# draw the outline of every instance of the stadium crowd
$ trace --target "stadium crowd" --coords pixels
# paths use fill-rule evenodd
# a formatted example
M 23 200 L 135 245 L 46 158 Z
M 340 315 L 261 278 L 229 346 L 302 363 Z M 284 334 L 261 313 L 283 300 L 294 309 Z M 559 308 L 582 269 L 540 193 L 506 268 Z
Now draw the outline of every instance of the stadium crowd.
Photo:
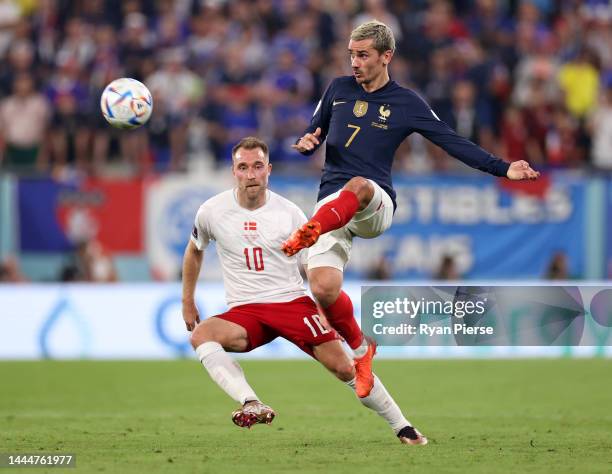
M 293 171 L 318 167 L 289 148 L 304 129 L 326 85 L 334 76 L 351 73 L 345 40 L 354 26 L 373 17 L 388 23 L 399 41 L 391 72 L 394 80 L 421 93 L 440 117 L 465 136 L 508 160 L 527 159 L 538 167 L 612 169 L 612 27 L 612 7 L 608 0 L 497 0 L 429 1 L 221 0 L 0 0 L 0 148 L 3 168 L 25 172 L 43 172 L 69 166 L 87 173 L 104 173 L 115 169 L 130 174 L 189 169 L 228 162 L 232 144 L 245 135 L 259 135 L 271 144 L 272 162 L 291 163 Z M 98 105 L 101 91 L 108 82 L 123 75 L 144 81 L 154 94 L 155 114 L 143 130 L 127 133 L 111 129 L 103 120 Z M 415 135 L 398 151 L 397 168 L 419 173 L 456 167 L 455 161 L 442 159 L 442 152 Z

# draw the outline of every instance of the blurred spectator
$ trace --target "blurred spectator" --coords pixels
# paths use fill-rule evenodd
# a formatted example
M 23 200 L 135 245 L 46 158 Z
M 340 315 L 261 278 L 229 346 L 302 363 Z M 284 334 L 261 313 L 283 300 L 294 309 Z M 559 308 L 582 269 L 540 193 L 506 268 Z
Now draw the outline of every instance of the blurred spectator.
M 501 131 L 501 137 L 502 149 L 501 154 L 506 160 L 511 161 L 528 160 L 530 163 L 539 164 L 543 163 L 543 156 L 540 148 L 537 142 L 531 134 L 524 117 L 519 108 L 511 106 L 506 109 L 502 122 Z
M 120 62 L 124 70 L 126 76 L 140 80 L 144 80 L 142 73 L 142 66 L 144 61 L 153 56 L 153 46 L 154 36 L 147 28 L 147 18 L 140 12 L 133 12 L 126 15 L 120 36 L 119 53 Z
M 53 164 L 61 168 L 68 164 L 74 164 L 77 168 L 84 169 L 88 164 L 88 146 L 89 142 L 88 113 L 88 87 L 81 79 L 81 66 L 79 60 L 72 56 L 67 55 L 59 60 L 57 71 L 48 83 L 47 94 L 53 108 L 50 136 L 50 153 Z
M 167 162 L 170 170 L 182 170 L 186 169 L 187 133 L 189 120 L 194 116 L 203 96 L 204 86 L 202 80 L 186 67 L 186 55 L 183 49 L 177 48 L 164 51 L 162 59 L 163 67 L 146 78 L 146 83 L 150 88 L 156 108 L 156 113 L 165 115 L 168 127 L 169 150 L 156 150 L 155 159 L 157 163 Z
M 111 256 L 105 251 L 100 243 L 96 240 L 91 240 L 86 243 L 81 255 L 85 268 L 85 274 L 87 281 L 96 282 L 112 282 L 117 281 L 117 274 L 114 263 Z
M 45 159 L 45 135 L 49 121 L 50 111 L 47 101 L 42 95 L 35 91 L 32 77 L 26 73 L 15 77 L 13 88 L 13 94 L 0 102 L 0 162 L 3 167 L 11 170 L 30 173 L 41 167 Z
M 569 273 L 568 264 L 568 257 L 563 251 L 559 251 L 554 254 L 551 259 L 547 267 L 544 277 L 550 280 L 567 280 L 571 278 Z
M 441 280 L 459 280 L 461 276 L 458 271 L 455 259 L 452 255 L 444 255 L 437 270 L 434 275 L 434 279 Z
M 477 104 L 474 85 L 471 81 L 461 80 L 454 84 L 451 91 L 450 103 L 442 102 L 439 107 L 439 117 L 447 123 L 461 135 L 486 149 L 493 150 L 495 146 L 495 142 L 493 138 L 493 132 L 489 125 L 489 114 L 485 111 L 486 107 L 483 103 Z M 445 159 L 446 153 L 440 148 L 432 144 L 427 144 L 431 154 L 435 161 L 437 169 L 446 169 L 450 167 L 461 166 L 456 162 Z
M 553 167 L 560 167 L 575 166 L 581 162 L 583 158 L 578 142 L 579 138 L 579 128 L 576 119 L 566 112 L 560 106 L 552 113 L 552 121 L 548 130 L 546 138 L 546 153 L 547 163 Z
M 541 101 L 547 104 L 551 104 L 557 102 L 560 98 L 559 88 L 556 79 L 559 66 L 558 62 L 555 57 L 551 55 L 547 48 L 543 45 L 534 45 L 532 42 L 536 41 L 534 31 L 529 30 L 524 32 L 528 36 L 524 39 L 528 44 L 527 48 L 535 48 L 534 53 L 526 53 L 519 61 L 515 70 L 515 82 L 513 96 L 514 102 L 520 106 L 529 106 L 535 101 Z
M 66 22 L 65 29 L 65 37 L 56 54 L 57 61 L 62 64 L 75 60 L 79 68 L 83 68 L 89 66 L 95 55 L 97 46 L 92 33 L 92 26 L 84 22 L 78 17 L 73 17 Z
M 476 0 L 473 8 L 467 15 L 466 26 L 469 30 L 471 34 L 483 44 L 490 48 L 497 48 L 503 45 L 507 45 L 511 41 L 510 36 L 510 20 L 507 15 L 505 2 L 500 2 L 496 0 Z
M 13 30 L 18 23 L 21 16 L 21 11 L 19 4 L 16 0 L 0 0 L 0 58 L 4 58 L 8 47 L 13 37 Z
M 388 11 L 385 5 L 385 0 L 366 0 L 363 2 L 364 12 L 356 16 L 353 21 L 353 29 L 361 24 L 375 19 L 381 21 L 389 26 L 393 32 L 397 42 L 401 42 L 403 37 L 401 28 L 397 18 Z
M 389 259 L 386 255 L 381 255 L 380 257 L 368 271 L 366 277 L 367 279 L 372 280 L 380 280 L 378 281 L 388 280 L 392 279 L 393 273 L 391 261 Z
M 592 162 L 595 167 L 603 170 L 612 171 L 612 72 L 607 79 L 607 83 L 602 92 L 601 96 L 601 100 L 599 104 L 592 113 L 589 119 L 588 127 L 592 134 Z
M 61 269 L 59 278 L 63 282 L 90 282 L 105 283 L 117 281 L 117 273 L 111 256 L 106 253 L 98 241 L 94 239 L 90 239 L 82 242 L 77 245 L 76 250 L 70 262 Z
M 489 125 L 489 119 L 485 111 L 477 104 L 475 88 L 472 82 L 466 81 L 460 81 L 454 84 L 452 95 L 452 103 L 448 123 L 460 135 L 482 146 L 486 149 L 492 149 L 493 146 L 492 131 Z
M 449 48 L 440 48 L 433 52 L 431 58 L 430 78 L 425 87 L 424 92 L 428 98 L 433 110 L 439 113 L 445 108 L 448 108 L 451 101 L 451 92 L 455 77 L 452 73 L 451 62 L 452 50 Z
M 0 71 L 0 95 L 8 95 L 11 93 L 12 85 L 17 75 L 26 74 L 30 75 L 36 83 L 37 75 L 34 66 L 34 46 L 29 40 L 20 40 L 12 44 L 9 50 L 7 67 Z
M 562 66 L 559 71 L 559 83 L 565 97 L 564 103 L 568 111 L 576 118 L 582 118 L 595 106 L 599 90 L 599 72 L 593 63 L 593 59 L 591 53 L 585 49 L 582 49 L 577 56 L 567 63 Z
M 195 72 L 201 75 L 205 75 L 218 59 L 222 44 L 227 33 L 227 29 L 228 25 L 226 20 L 218 9 L 216 9 L 211 5 L 207 5 L 207 9 L 191 19 L 191 35 L 187 41 L 186 46 L 190 61 L 194 68 Z
M 21 271 L 18 261 L 15 257 L 11 256 L 4 258 L 0 263 L 0 283 L 19 283 L 28 281 Z

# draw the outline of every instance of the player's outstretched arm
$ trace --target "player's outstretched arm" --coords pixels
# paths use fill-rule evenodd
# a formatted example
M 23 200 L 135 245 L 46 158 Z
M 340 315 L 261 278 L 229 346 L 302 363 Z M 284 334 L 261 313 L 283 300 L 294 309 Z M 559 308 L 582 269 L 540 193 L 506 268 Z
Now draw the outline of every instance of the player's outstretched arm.
M 297 144 L 292 145 L 292 147 L 299 152 L 302 153 L 313 150 L 320 144 L 321 128 L 317 127 L 314 133 L 307 133 L 302 137 L 300 139 Z
M 523 160 L 519 160 L 511 163 L 509 168 L 507 172 L 507 177 L 512 180 L 532 180 L 536 179 L 540 176 L 540 172 L 533 170 L 527 162 Z
M 185 324 L 188 331 L 192 331 L 200 321 L 200 316 L 195 303 L 195 290 L 202 264 L 203 256 L 203 251 L 198 250 L 195 244 L 190 240 L 187 246 L 184 254 L 182 270 L 182 313 Z

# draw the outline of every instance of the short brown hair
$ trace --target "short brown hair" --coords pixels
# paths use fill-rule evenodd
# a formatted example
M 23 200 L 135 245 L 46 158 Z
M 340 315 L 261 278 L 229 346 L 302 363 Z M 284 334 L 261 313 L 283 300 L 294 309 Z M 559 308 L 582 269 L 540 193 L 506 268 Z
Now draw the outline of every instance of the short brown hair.
M 373 47 L 381 54 L 389 50 L 395 51 L 395 41 L 393 33 L 390 27 L 383 23 L 377 20 L 373 20 L 362 24 L 357 27 L 351 32 L 350 39 L 357 41 L 368 39 L 373 39 Z
M 236 154 L 239 149 L 242 148 L 249 150 L 260 148 L 263 151 L 266 158 L 269 158 L 269 149 L 266 143 L 262 140 L 256 137 L 252 136 L 248 136 L 240 140 L 232 149 L 232 159 L 235 159 Z

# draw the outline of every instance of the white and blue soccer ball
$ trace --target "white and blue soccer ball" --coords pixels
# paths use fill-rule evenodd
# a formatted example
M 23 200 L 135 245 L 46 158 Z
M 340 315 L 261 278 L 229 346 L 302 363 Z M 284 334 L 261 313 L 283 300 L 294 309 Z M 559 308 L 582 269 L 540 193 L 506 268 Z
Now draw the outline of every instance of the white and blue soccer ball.
M 148 121 L 151 115 L 153 108 L 153 102 L 151 94 L 147 87 L 142 83 L 134 79 L 128 78 L 120 78 L 113 81 L 106 86 L 101 96 L 100 103 L 101 109 L 104 117 L 112 126 L 123 129 L 132 129 L 140 127 Z

